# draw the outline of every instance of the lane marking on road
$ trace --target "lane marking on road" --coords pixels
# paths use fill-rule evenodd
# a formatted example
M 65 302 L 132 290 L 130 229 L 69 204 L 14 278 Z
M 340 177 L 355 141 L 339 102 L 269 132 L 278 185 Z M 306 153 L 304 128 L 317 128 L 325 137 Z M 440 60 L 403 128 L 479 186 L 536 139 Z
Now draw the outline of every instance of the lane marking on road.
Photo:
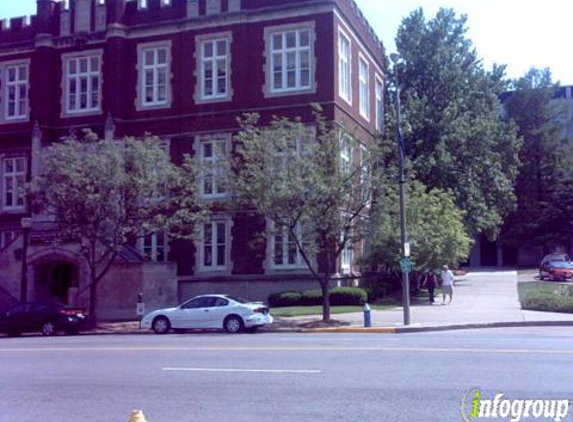
M 226 368 L 187 368 L 167 367 L 162 369 L 163 371 L 182 372 L 211 372 L 234 373 L 262 373 L 285 374 L 319 374 L 323 372 L 320 370 L 293 370 L 271 369 L 248 369 Z
M 527 355 L 573 355 L 573 349 L 525 349 L 492 348 L 424 347 L 378 347 L 374 346 L 368 347 L 320 346 L 297 347 L 269 346 L 243 346 L 218 346 L 188 347 L 180 346 L 176 347 L 168 346 L 132 346 L 124 347 L 120 346 L 88 347 L 84 346 L 74 347 L 28 347 L 0 348 L 0 353 L 36 353 L 110 352 L 202 352 L 206 351 L 213 352 L 278 352 L 282 351 L 289 352 L 370 352 L 393 353 L 401 352 L 422 353 L 473 353 Z

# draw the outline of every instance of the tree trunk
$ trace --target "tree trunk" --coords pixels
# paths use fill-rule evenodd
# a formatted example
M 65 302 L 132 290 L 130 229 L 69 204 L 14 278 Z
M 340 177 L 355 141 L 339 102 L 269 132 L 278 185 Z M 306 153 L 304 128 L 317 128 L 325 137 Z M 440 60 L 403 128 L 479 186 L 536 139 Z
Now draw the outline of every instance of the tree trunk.
M 330 300 L 329 296 L 330 292 L 330 276 L 329 272 L 324 274 L 324 277 L 321 283 L 322 294 L 323 298 L 323 321 L 327 323 L 330 319 Z
M 90 285 L 89 290 L 90 294 L 89 303 L 88 328 L 92 329 L 95 328 L 97 320 L 96 312 L 97 306 L 97 279 L 96 268 L 92 266 L 90 273 Z

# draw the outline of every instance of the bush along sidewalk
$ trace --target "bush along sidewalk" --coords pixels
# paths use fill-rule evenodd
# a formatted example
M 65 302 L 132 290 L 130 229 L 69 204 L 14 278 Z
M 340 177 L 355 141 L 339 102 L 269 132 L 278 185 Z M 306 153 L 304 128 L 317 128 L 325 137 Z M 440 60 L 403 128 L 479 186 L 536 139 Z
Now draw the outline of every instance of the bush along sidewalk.
M 310 290 L 303 293 L 294 291 L 281 292 L 273 294 L 268 297 L 268 303 L 271 308 L 276 307 L 311 306 L 322 305 L 322 291 L 318 290 Z M 331 290 L 330 297 L 331 305 L 336 306 L 362 306 L 368 301 L 368 294 L 364 289 L 357 287 L 337 287 Z
M 522 309 L 527 310 L 551 312 L 569 313 L 573 313 L 573 286 L 567 284 L 559 285 L 552 283 L 520 283 L 518 289 Z

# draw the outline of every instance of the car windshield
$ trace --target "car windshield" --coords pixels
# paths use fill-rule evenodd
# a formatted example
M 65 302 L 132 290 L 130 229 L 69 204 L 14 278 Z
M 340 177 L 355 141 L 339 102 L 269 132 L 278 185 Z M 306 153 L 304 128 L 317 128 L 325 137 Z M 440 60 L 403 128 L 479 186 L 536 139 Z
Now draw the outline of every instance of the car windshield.
M 569 262 L 570 260 L 569 256 L 565 254 L 552 254 L 554 255 L 550 255 L 544 258 L 544 261 L 549 262 Z
M 573 268 L 573 264 L 571 262 L 565 261 L 553 261 L 552 263 L 551 261 L 551 266 L 555 268 Z
M 249 303 L 252 302 L 248 300 L 240 297 L 229 296 L 225 296 L 228 298 L 236 302 L 243 304 Z

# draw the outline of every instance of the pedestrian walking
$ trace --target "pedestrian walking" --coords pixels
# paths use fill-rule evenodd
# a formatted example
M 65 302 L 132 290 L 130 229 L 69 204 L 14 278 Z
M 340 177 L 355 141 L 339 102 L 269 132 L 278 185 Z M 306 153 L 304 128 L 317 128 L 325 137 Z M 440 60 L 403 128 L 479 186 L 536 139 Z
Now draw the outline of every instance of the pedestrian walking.
M 454 276 L 452 272 L 447 265 L 444 265 L 442 271 L 441 276 L 442 282 L 442 286 L 443 304 L 450 304 L 453 298 L 454 290 Z M 446 302 L 446 296 L 449 296 L 449 300 L 450 301 Z
M 425 282 L 425 285 L 428 291 L 429 295 L 429 303 L 432 304 L 435 302 L 434 293 L 434 291 L 438 284 L 436 274 L 431 269 L 427 275 Z

